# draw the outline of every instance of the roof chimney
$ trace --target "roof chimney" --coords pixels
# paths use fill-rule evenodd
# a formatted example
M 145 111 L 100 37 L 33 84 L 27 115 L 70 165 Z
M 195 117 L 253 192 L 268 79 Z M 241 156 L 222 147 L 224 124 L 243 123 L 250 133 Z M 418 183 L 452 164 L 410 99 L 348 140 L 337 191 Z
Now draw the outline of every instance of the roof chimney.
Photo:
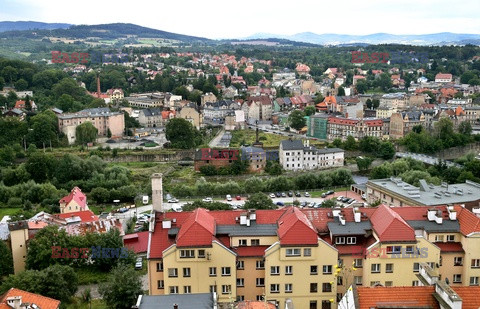
M 160 173 L 156 173 L 151 176 L 152 188 L 152 198 L 153 210 L 154 210 L 158 212 L 163 212 L 163 185 L 162 181 L 163 175 Z
M 6 299 L 7 305 L 15 309 L 20 309 L 22 302 L 22 297 L 20 296 L 12 296 L 14 297 L 9 297 Z

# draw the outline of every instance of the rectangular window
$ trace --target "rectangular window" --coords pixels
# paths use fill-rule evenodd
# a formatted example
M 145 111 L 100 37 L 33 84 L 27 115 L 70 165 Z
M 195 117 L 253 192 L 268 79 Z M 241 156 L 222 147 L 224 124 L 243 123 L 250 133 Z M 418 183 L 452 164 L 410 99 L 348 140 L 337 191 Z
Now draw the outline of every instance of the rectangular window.
M 396 254 L 401 253 L 401 246 L 387 246 L 387 254 L 390 254 L 394 253 Z
M 170 268 L 169 267 L 168 272 L 169 277 L 178 277 L 178 269 L 176 268 Z
M 260 244 L 260 240 L 258 239 L 251 239 L 251 246 L 259 246 Z
M 222 276 L 229 276 L 231 275 L 231 271 L 230 267 L 222 267 Z
M 292 284 L 290 283 L 286 283 L 285 286 L 285 293 L 292 293 Z
M 316 293 L 318 292 L 318 288 L 317 283 L 310 283 L 310 293 Z
M 189 277 L 191 276 L 190 269 L 191 268 L 183 268 L 183 277 Z
M 237 295 L 236 300 L 238 302 L 244 301 L 245 297 L 242 295 Z
M 263 295 L 256 295 L 256 300 L 259 301 L 263 301 L 264 299 Z
M 393 286 L 393 281 L 385 281 L 385 285 L 386 287 L 390 287 Z
M 313 275 L 317 275 L 318 273 L 318 266 L 316 265 L 311 265 L 310 268 L 310 274 Z
M 453 277 L 453 283 L 461 283 L 462 281 L 462 275 L 460 274 L 454 274 Z
M 412 286 L 420 286 L 420 281 L 416 280 L 412 281 Z
M 157 289 L 164 289 L 164 280 L 157 280 Z
M 379 282 L 381 281 L 371 281 L 370 284 L 370 286 L 374 286 L 381 283 Z
M 210 267 L 209 270 L 209 276 L 212 277 L 217 276 L 216 267 Z
M 157 272 L 163 272 L 163 262 L 157 262 L 156 264 L 157 268 Z
M 256 263 L 256 269 L 262 269 L 266 268 L 264 266 L 264 261 L 262 260 L 257 260 Z
M 413 263 L 413 272 L 419 272 L 419 267 L 420 269 L 419 263 Z
M 322 283 L 322 292 L 332 292 L 332 285 L 329 283 Z
M 363 281 L 363 277 L 361 276 L 354 276 L 354 281 L 356 285 L 362 285 Z
M 342 286 L 343 284 L 343 277 L 342 276 L 338 276 L 337 279 L 337 285 Z
M 356 237 L 347 237 L 347 244 L 356 244 Z
M 435 235 L 435 242 L 443 242 L 444 240 L 444 236 L 442 235 Z
M 479 277 L 470 277 L 470 286 L 478 286 L 479 284 Z
M 332 272 L 332 265 L 323 265 L 323 274 L 331 274 Z
M 447 235 L 447 242 L 455 242 L 455 235 Z
M 239 246 L 247 246 L 247 239 L 239 239 Z
M 462 266 L 463 264 L 463 257 L 454 257 L 454 266 Z
M 286 249 L 286 254 L 287 258 L 289 256 L 300 256 L 301 254 L 301 249 L 299 248 L 294 248 L 292 249 Z
M 336 237 L 335 240 L 335 244 L 345 244 L 345 237 Z
M 216 285 L 210 285 L 210 293 L 214 293 L 215 292 L 216 294 L 217 290 Z
M 222 285 L 222 294 L 229 294 L 231 290 L 231 285 Z
M 244 285 L 244 278 L 238 278 L 237 277 L 236 282 L 237 287 L 243 287 Z
M 244 261 L 237 261 L 237 269 L 242 270 L 244 269 Z
M 362 268 L 363 266 L 363 259 L 355 259 L 354 262 L 354 267 L 357 268 Z
M 480 266 L 480 259 L 472 259 L 471 262 L 471 268 L 479 268 Z
M 338 265 L 338 267 L 342 267 L 343 265 L 343 259 L 338 259 L 337 263 Z
M 200 249 L 199 251 L 198 249 L 198 258 L 205 258 L 205 251 L 204 249 Z
M 386 270 L 385 268 L 386 273 L 393 273 L 393 264 L 389 263 L 386 264 Z
M 184 294 L 190 294 L 191 292 L 191 286 L 184 286 Z
M 293 273 L 293 267 L 291 266 L 285 266 L 285 275 L 292 275 Z
M 270 287 L 270 292 L 273 293 L 278 293 L 280 292 L 279 288 L 279 284 L 271 284 Z
M 405 249 L 406 254 L 413 254 L 414 252 L 414 247 L 412 246 L 406 246 L 406 251 Z
M 169 290 L 170 292 L 170 294 L 178 294 L 178 286 L 170 286 Z
M 180 250 L 180 258 L 194 258 L 195 256 L 195 250 Z
M 277 266 L 271 266 L 271 275 L 279 275 L 280 273 L 279 268 L 281 267 Z
M 311 256 L 311 248 L 304 248 L 304 256 Z
M 371 273 L 379 273 L 380 271 L 380 264 L 372 264 L 371 267 Z
M 309 309 L 317 309 L 317 301 L 315 300 L 311 300 L 310 302 Z
M 256 286 L 259 287 L 263 287 L 265 284 L 265 279 L 263 278 L 256 278 Z

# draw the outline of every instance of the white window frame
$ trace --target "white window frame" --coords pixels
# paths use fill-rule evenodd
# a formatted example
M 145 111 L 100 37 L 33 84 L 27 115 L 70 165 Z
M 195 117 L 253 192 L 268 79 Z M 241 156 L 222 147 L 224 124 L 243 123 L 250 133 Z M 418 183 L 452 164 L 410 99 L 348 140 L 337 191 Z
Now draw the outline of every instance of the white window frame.
M 331 265 L 323 265 L 322 269 L 322 273 L 325 274 L 332 274 L 333 270 L 333 266 Z
M 222 276 L 231 276 L 231 268 L 229 267 L 222 267 Z
M 347 244 L 356 244 L 356 237 L 347 237 Z
M 280 266 L 271 266 L 270 269 L 270 275 L 280 275 Z
M 214 277 L 217 276 L 217 268 L 215 267 L 210 267 L 209 270 L 209 275 L 210 277 Z
M 169 289 L 170 294 L 178 294 L 178 286 L 170 286 Z
M 455 235 L 453 234 L 448 235 L 446 237 L 446 241 L 449 242 L 455 242 Z
M 244 278 L 237 278 L 236 281 L 236 286 L 239 287 L 244 287 Z
M 379 263 L 373 263 L 375 264 L 371 264 L 371 273 L 380 273 L 381 271 L 381 264 Z
M 180 249 L 180 258 L 195 258 L 195 250 L 186 249 L 182 249 L 181 251 Z
M 463 266 L 463 257 L 454 257 L 454 266 Z
M 345 244 L 345 237 L 341 236 L 343 237 L 338 237 L 338 235 L 335 239 L 335 244 Z
M 178 277 L 178 269 L 176 268 L 169 268 L 168 271 L 168 277 L 174 278 Z
M 288 265 L 286 266 L 285 267 L 285 275 L 292 275 L 293 273 L 293 266 L 289 265 Z
M 280 291 L 280 285 L 278 284 L 270 284 L 270 293 L 279 293 Z
M 479 284 L 479 277 L 477 276 L 474 276 L 470 277 L 469 285 L 472 286 L 478 286 Z
M 256 263 L 256 268 L 257 270 L 261 269 L 265 269 L 265 262 L 262 260 L 257 260 Z
M 311 248 L 304 248 L 303 252 L 304 256 L 311 256 Z
M 363 259 L 354 259 L 354 267 L 357 268 L 362 268 L 363 266 Z
M 222 294 L 229 294 L 231 291 L 231 286 L 229 285 L 222 285 Z
M 183 267 L 183 277 L 191 277 L 191 269 L 189 267 L 185 267 L 184 269 Z
M 286 283 L 285 286 L 285 293 L 292 293 L 293 291 L 293 284 L 291 283 Z
M 471 268 L 480 268 L 480 259 L 472 259 L 471 264 Z
M 184 294 L 191 294 L 191 286 L 184 286 Z
M 301 249 L 299 248 L 287 248 L 286 251 L 286 256 L 288 257 L 297 256 L 301 256 Z
M 462 281 L 462 274 L 454 274 L 453 277 L 453 283 L 461 283 Z
M 256 287 L 264 287 L 265 285 L 265 278 L 260 278 L 256 278 Z M 261 282 L 259 282 L 263 279 L 263 283 Z

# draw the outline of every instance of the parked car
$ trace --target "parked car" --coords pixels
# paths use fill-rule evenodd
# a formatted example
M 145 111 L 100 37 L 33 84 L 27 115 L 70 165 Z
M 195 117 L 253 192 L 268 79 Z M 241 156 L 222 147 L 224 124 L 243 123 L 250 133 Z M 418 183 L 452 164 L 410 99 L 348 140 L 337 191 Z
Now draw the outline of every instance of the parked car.
M 322 193 L 321 196 L 323 198 L 324 198 L 328 195 L 326 193 Z
M 313 208 L 315 206 L 315 202 L 310 202 L 308 206 L 311 208 Z
M 209 202 L 209 203 L 213 202 L 213 199 L 211 197 L 207 197 L 201 200 L 204 202 Z
M 232 201 L 232 199 L 231 195 L 227 194 L 229 195 L 226 195 L 226 200 L 228 201 Z
M 141 270 L 143 267 L 143 259 L 142 257 L 138 257 L 136 260 L 135 265 L 135 269 L 137 270 Z
M 175 204 L 172 208 L 173 211 L 178 212 L 182 212 L 182 208 L 180 206 L 176 205 Z
M 168 203 L 177 203 L 180 201 L 178 199 L 174 198 L 170 199 L 169 198 Z
M 342 196 L 338 196 L 337 199 L 337 201 L 341 201 L 344 197 Z
M 120 213 L 124 213 L 128 211 L 128 209 L 126 208 L 122 208 L 118 209 L 119 214 Z
M 294 194 L 293 191 L 289 191 L 288 194 L 289 197 L 293 197 Z
M 275 198 L 275 194 L 273 193 L 272 193 L 268 196 L 271 198 Z
M 303 201 L 300 203 L 300 205 L 302 208 L 307 206 L 307 202 Z
M 330 191 L 332 190 L 328 191 L 324 194 L 329 195 L 335 194 L 334 193 L 334 191 Z
M 307 192 L 305 192 L 304 195 L 306 197 L 310 197 L 310 194 Z
M 236 200 L 241 200 L 242 199 L 240 195 L 237 195 L 236 198 Z
M 348 197 L 344 197 L 344 199 L 343 197 L 341 201 L 344 203 L 345 203 L 350 199 Z
M 296 197 L 301 197 L 301 195 L 299 191 L 296 191 L 295 194 Z
M 286 197 L 286 193 L 284 192 L 282 192 L 281 195 L 282 197 Z
M 275 196 L 276 194 L 276 197 L 281 197 L 281 193 L 280 192 L 276 192 Z
M 279 201 L 279 202 L 276 203 L 277 206 L 284 206 L 284 203 Z

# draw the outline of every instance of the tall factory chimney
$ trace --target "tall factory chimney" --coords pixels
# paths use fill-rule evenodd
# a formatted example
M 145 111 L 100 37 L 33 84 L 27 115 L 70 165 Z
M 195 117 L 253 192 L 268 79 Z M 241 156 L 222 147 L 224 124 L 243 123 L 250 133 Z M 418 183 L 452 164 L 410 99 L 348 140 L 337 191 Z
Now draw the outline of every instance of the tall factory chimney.
M 101 94 L 100 81 L 99 74 L 97 77 L 97 97 L 100 98 Z
M 152 186 L 152 198 L 153 210 L 157 212 L 163 212 L 163 190 L 162 177 L 164 176 L 160 173 L 155 173 L 151 176 Z

